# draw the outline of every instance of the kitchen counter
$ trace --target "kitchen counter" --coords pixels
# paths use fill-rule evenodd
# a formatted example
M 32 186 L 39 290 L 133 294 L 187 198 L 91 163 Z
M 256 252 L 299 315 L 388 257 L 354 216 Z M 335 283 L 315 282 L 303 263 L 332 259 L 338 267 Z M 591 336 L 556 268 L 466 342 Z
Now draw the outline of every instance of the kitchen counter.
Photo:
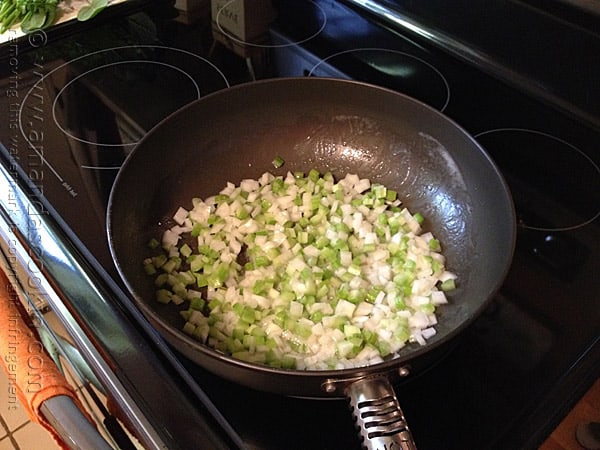
M 575 436 L 576 430 L 579 424 L 593 421 L 600 421 L 600 379 L 598 379 L 561 422 L 548 438 L 541 446 L 538 450 L 573 450 L 582 448 L 577 441 Z

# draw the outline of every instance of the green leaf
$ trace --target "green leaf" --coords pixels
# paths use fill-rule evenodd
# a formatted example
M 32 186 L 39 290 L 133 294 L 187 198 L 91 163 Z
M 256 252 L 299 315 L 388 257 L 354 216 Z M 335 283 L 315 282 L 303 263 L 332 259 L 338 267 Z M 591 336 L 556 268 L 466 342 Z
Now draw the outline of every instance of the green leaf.
M 25 18 L 21 24 L 21 28 L 24 33 L 26 33 L 34 30 L 43 28 L 46 22 L 46 17 L 47 17 L 45 12 L 37 12 L 29 15 Z
M 81 8 L 77 15 L 77 19 L 80 21 L 85 21 L 90 19 L 94 17 L 105 8 L 109 4 L 109 0 L 93 0 L 90 4 Z

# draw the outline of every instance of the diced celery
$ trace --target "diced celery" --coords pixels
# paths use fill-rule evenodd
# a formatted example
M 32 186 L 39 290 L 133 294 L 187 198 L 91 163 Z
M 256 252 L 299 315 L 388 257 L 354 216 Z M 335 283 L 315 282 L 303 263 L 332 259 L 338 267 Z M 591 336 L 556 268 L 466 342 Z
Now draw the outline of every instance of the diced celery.
M 161 254 L 151 258 L 153 265 L 157 268 L 159 268 L 164 265 L 167 261 L 167 255 L 163 254 Z
M 160 289 L 156 291 L 156 300 L 160 303 L 166 304 L 170 302 L 173 294 L 170 290 L 166 289 Z
M 156 268 L 152 262 L 144 264 L 144 270 L 147 275 L 154 275 L 157 273 L 157 269 Z
M 308 177 L 311 181 L 316 182 L 320 177 L 320 172 L 315 169 L 311 169 L 308 174 Z
M 144 270 L 155 279 L 157 301 L 164 303 L 189 302 L 188 309 L 179 312 L 185 322 L 184 332 L 218 350 L 247 361 L 282 368 L 335 368 L 349 360 L 352 367 L 386 356 L 402 347 L 409 339 L 423 341 L 435 333 L 429 322 L 436 306 L 447 302 L 444 291 L 455 288 L 454 276 L 446 271 L 439 241 L 429 233 L 418 238 L 424 218 L 420 213 L 412 214 L 402 206 L 395 191 L 351 173 L 336 182 L 332 174 L 312 169 L 306 175 L 298 171 L 280 177 L 265 173 L 256 180 L 245 179 L 237 186 L 231 182 L 213 197 L 192 199 L 193 209 L 179 216 L 178 226 L 192 226 L 185 232 L 175 228 L 165 232 L 166 237 L 149 244 L 155 254 L 143 260 Z M 411 326 L 423 323 L 430 331 L 415 330 L 411 339 Z M 275 157 L 272 164 L 280 168 L 283 160 Z M 314 354 L 328 355 L 317 361 Z
M 187 258 L 188 257 L 192 254 L 192 250 L 190 246 L 188 244 L 184 244 L 180 247 L 179 251 L 181 255 Z
M 283 166 L 285 162 L 283 158 L 281 156 L 277 156 L 273 159 L 272 164 L 275 168 L 279 168 Z
M 205 308 L 206 304 L 206 301 L 201 297 L 196 297 L 190 300 L 190 309 L 201 311 Z
M 430 251 L 431 250 L 437 252 L 441 251 L 441 246 L 439 240 L 438 240 L 434 238 L 432 239 L 430 239 L 428 243 Z
M 443 291 L 448 291 L 452 290 L 456 288 L 456 284 L 454 279 L 448 279 L 441 283 L 440 288 Z
M 192 335 L 194 332 L 196 328 L 196 326 L 188 322 L 186 322 L 183 327 L 183 332 L 189 335 Z

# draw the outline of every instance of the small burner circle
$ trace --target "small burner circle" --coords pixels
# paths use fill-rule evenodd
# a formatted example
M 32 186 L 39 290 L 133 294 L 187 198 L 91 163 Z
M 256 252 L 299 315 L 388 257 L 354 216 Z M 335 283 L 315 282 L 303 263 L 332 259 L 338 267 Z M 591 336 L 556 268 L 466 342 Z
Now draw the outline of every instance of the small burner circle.
M 217 10 L 215 18 L 215 23 L 218 31 L 232 41 L 248 47 L 267 48 L 282 48 L 299 45 L 312 39 L 321 33 L 327 25 L 327 19 L 325 11 L 319 4 L 312 0 L 308 2 L 317 8 L 321 16 L 318 28 L 306 36 L 289 43 L 281 44 L 272 44 L 256 42 L 252 42 L 241 39 L 234 35 L 223 27 L 221 23 L 222 19 L 223 11 L 240 0 L 230 0 Z
M 505 177 L 513 195 L 520 227 L 543 232 L 573 230 L 587 225 L 600 217 L 600 167 L 582 150 L 573 144 L 546 132 L 520 128 L 498 128 L 479 133 L 474 136 L 492 157 Z

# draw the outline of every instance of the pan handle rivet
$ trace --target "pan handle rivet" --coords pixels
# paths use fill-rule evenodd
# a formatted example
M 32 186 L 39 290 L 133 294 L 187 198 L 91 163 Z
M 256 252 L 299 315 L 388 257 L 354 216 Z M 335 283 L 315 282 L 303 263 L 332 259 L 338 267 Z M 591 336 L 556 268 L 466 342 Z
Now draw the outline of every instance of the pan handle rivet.
M 404 366 L 398 369 L 398 373 L 400 377 L 407 377 L 409 374 L 410 376 L 410 370 L 408 367 Z

